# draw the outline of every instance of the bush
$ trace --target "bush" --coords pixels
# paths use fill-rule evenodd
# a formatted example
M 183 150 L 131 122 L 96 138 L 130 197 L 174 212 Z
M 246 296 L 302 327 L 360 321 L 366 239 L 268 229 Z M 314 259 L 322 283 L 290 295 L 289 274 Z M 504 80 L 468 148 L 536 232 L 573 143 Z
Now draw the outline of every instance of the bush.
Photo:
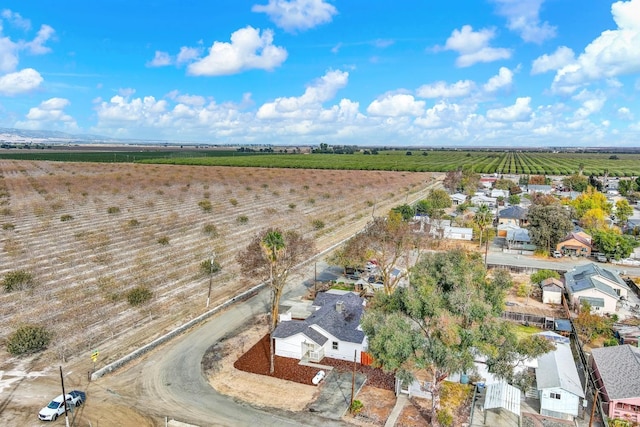
M 237 217 L 236 220 L 239 224 L 244 224 L 248 223 L 248 217 L 244 215 L 241 215 Z
M 128 225 L 131 227 L 136 227 L 140 225 L 140 222 L 136 219 L 131 219 L 130 221 L 129 219 Z
M 68 214 L 65 214 L 61 216 L 60 219 L 62 222 L 70 221 L 74 219 L 72 215 Z
M 220 271 L 221 267 L 219 263 L 214 259 L 212 263 L 211 259 L 208 259 L 200 263 L 200 268 L 203 275 L 208 275 L 212 273 L 216 273 Z
M 315 230 L 320 230 L 324 228 L 325 227 L 325 223 L 321 220 L 320 219 L 316 219 L 312 221 L 312 225 Z
M 453 416 L 448 409 L 441 409 L 437 411 L 437 419 L 440 425 L 444 426 L 445 427 L 451 427 L 453 424 Z
M 5 230 L 13 230 L 15 229 L 15 225 L 12 223 L 5 223 L 2 225 L 2 229 Z
M 17 270 L 6 273 L 2 282 L 2 286 L 3 286 L 6 292 L 10 292 L 33 286 L 33 278 L 32 274 L 26 271 L 22 270 Z
M 237 206 L 238 204 L 238 203 L 237 199 L 233 198 L 232 197 L 229 201 L 232 206 Z
M 209 234 L 212 237 L 216 237 L 218 236 L 218 232 L 217 227 L 213 224 L 205 224 L 203 227 L 203 231 L 205 234 Z
M 210 201 L 211 200 L 206 199 L 199 202 L 198 201 L 198 206 L 205 212 L 211 212 L 212 210 L 212 205 Z
M 350 408 L 350 412 L 354 415 L 356 415 L 362 411 L 364 406 L 362 402 L 358 400 L 353 400 L 353 401 Z
M 44 326 L 30 325 L 24 325 L 19 327 L 16 331 L 9 336 L 7 340 L 7 351 L 11 354 L 16 356 L 36 353 L 45 349 L 51 341 L 51 334 Z
M 134 288 L 127 292 L 126 296 L 127 300 L 131 306 L 138 306 L 143 304 L 149 301 L 152 296 L 152 292 L 147 288 L 143 286 L 139 286 Z
M 168 245 L 169 243 L 169 238 L 167 236 L 163 236 L 159 238 L 157 242 L 162 245 Z
M 120 208 L 115 206 L 112 206 L 108 208 L 107 211 L 108 214 L 116 214 L 120 212 Z

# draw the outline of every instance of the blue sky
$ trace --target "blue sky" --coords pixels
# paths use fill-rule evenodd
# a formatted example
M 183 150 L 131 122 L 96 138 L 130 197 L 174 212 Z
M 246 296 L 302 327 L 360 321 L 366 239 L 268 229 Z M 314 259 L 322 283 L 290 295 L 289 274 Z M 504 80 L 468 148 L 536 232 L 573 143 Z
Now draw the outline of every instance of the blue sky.
M 0 4 L 0 127 L 52 130 L 127 138 L 220 144 L 314 145 L 323 142 L 330 144 L 426 146 L 639 146 L 640 142 L 640 1 L 568 0 L 399 0 L 251 0 L 152 0 L 144 1 L 8 0 Z

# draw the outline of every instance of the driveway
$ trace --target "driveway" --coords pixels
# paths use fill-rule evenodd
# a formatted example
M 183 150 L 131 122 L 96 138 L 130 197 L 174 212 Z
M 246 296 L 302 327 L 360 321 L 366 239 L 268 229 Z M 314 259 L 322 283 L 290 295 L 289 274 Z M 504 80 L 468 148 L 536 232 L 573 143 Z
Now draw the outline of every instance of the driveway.
M 331 370 L 323 382 L 319 395 L 315 402 L 309 405 L 309 411 L 320 415 L 325 418 L 340 420 L 350 407 L 353 382 L 353 372 L 341 372 L 335 370 Z M 356 373 L 355 378 L 355 396 L 364 384 L 366 380 L 366 376 L 360 373 Z

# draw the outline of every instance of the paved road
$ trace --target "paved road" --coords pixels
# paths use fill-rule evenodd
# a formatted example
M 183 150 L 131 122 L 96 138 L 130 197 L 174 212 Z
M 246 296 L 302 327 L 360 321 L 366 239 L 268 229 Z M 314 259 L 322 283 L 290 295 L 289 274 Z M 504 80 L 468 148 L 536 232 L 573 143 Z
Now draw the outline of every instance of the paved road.
M 114 394 L 126 398 L 130 391 L 134 389 L 136 396 L 129 397 L 138 400 L 134 403 L 142 412 L 152 414 L 159 418 L 172 417 L 178 420 L 202 426 L 343 426 L 345 423 L 320 418 L 310 413 L 297 413 L 280 410 L 264 410 L 219 394 L 211 387 L 202 373 L 201 362 L 206 351 L 213 344 L 242 327 L 251 318 L 267 313 L 268 291 L 264 290 L 257 295 L 213 317 L 201 326 L 194 329 L 164 346 L 155 350 L 136 365 L 118 372 L 114 375 L 102 379 Z M 292 297 L 307 290 L 302 284 L 288 291 L 286 297 Z M 324 265 L 318 264 L 319 268 L 323 269 Z

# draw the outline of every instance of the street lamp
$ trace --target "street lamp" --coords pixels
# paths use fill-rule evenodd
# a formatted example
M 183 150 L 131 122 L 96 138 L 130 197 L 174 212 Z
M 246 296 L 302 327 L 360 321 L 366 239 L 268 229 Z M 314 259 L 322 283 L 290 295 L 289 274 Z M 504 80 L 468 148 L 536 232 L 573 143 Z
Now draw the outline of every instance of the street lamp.
M 206 306 L 208 309 L 210 302 L 210 298 L 212 286 L 212 282 L 213 270 L 214 265 L 215 253 L 212 252 L 210 260 L 210 276 L 208 292 Z

